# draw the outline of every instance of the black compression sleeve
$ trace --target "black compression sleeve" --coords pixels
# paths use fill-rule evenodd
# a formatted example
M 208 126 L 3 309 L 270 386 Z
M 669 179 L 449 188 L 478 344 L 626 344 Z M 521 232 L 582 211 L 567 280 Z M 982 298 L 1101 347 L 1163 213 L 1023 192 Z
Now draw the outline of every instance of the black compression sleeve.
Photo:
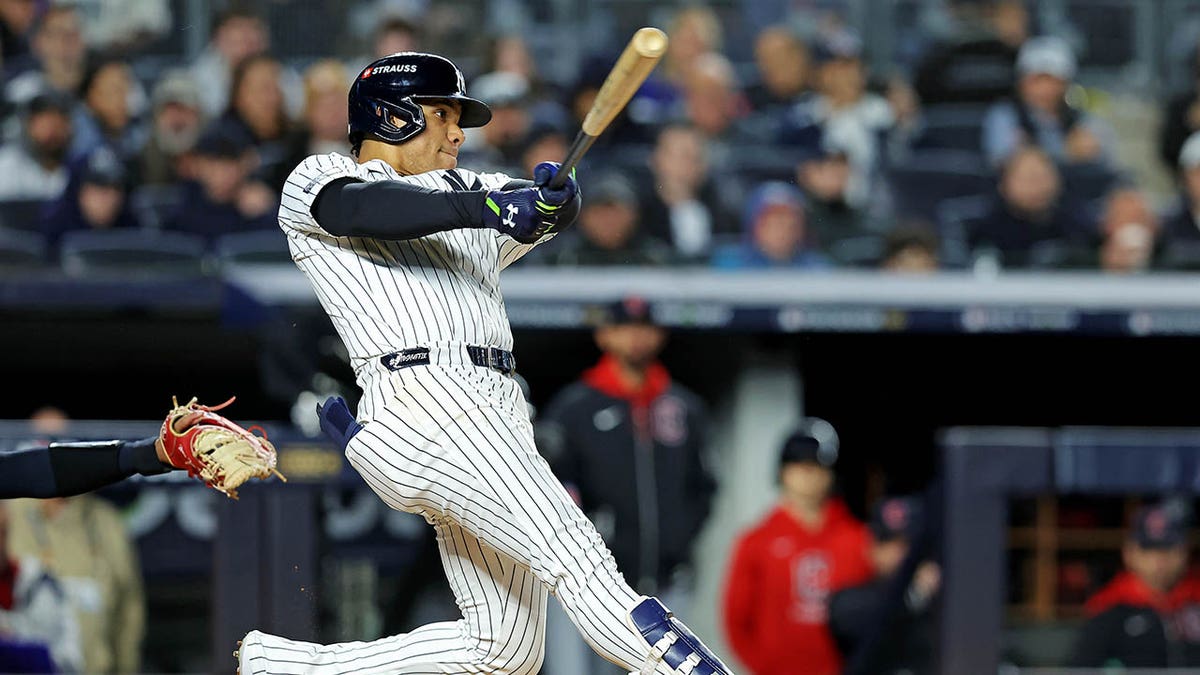
M 312 215 L 324 230 L 336 236 L 359 236 L 395 240 L 413 239 L 437 232 L 454 229 L 483 227 L 483 212 L 487 191 L 438 191 L 397 181 L 363 182 L 347 178 L 333 181 L 321 190 L 312 206 Z
M 154 444 L 156 437 L 128 442 L 121 441 L 66 443 L 55 443 L 46 448 L 35 448 L 0 455 L 0 498 L 32 497 L 43 498 L 72 496 L 104 487 L 138 473 L 153 475 L 172 470 L 158 460 Z

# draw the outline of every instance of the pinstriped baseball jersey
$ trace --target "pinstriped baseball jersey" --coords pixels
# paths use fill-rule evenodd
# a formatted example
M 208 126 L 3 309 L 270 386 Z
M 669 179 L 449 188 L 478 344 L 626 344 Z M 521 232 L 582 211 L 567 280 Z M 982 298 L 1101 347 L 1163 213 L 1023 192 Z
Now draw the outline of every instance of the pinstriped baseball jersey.
M 344 342 L 356 367 L 367 360 L 408 347 L 443 342 L 458 342 L 512 349 L 512 335 L 499 288 L 499 272 L 533 248 L 492 229 L 454 229 L 411 240 L 389 241 L 369 238 L 333 236 L 321 228 L 310 211 L 318 192 L 330 182 L 344 177 L 365 181 L 395 180 L 440 191 L 498 189 L 513 179 L 503 174 L 479 174 L 460 169 L 435 171 L 413 176 L 402 176 L 380 159 L 359 164 L 349 157 L 335 153 L 310 156 L 293 171 L 284 187 L 278 221 L 287 236 L 292 257 L 311 283 Z

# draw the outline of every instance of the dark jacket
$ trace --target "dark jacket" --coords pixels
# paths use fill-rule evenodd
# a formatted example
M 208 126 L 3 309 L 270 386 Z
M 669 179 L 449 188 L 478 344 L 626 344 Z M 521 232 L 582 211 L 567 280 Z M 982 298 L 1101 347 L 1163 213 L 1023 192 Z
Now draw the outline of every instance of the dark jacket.
M 914 86 L 924 106 L 948 103 L 963 103 L 986 104 L 1010 94 L 1016 80 L 1015 66 L 1017 50 L 990 35 L 980 34 L 958 42 L 941 44 L 931 50 L 918 67 Z
M 915 608 L 906 603 L 892 609 L 869 660 L 865 672 L 889 675 L 893 673 L 930 674 L 934 673 L 936 628 L 931 605 Z M 848 662 L 862 646 L 870 631 L 878 630 L 889 591 L 887 579 L 877 579 L 865 584 L 844 589 L 834 594 L 830 602 L 830 627 L 840 652 Z
M 1099 243 L 1094 224 L 1087 216 L 1085 207 L 1069 200 L 1060 201 L 1049 213 L 1036 216 L 1015 212 L 997 194 L 986 214 L 972 225 L 968 234 L 969 244 L 973 251 L 989 248 L 994 249 L 999 255 L 1002 266 L 1008 268 L 1069 266 L 1094 250 Z
M 653 593 L 669 583 L 673 573 L 689 564 L 692 545 L 709 512 L 715 484 L 704 464 L 707 418 L 702 402 L 691 392 L 672 381 L 663 366 L 656 364 L 651 367 L 645 384 L 639 391 L 628 391 L 617 378 L 615 360 L 606 356 L 577 382 L 567 387 L 552 400 L 539 423 L 539 444 L 559 479 L 569 488 L 584 510 L 596 518 L 622 573 L 640 592 Z
M 199 183 L 189 182 L 184 184 L 183 195 L 180 206 L 173 216 L 167 218 L 166 229 L 201 235 L 211 240 L 225 234 L 261 229 L 269 229 L 277 226 L 275 214 L 272 209 L 257 217 L 246 217 L 238 210 L 235 204 L 222 204 L 212 201 Z
M 1190 577 L 1181 581 L 1164 596 L 1156 594 L 1131 573 L 1122 572 L 1087 602 L 1088 618 L 1082 629 L 1074 650 L 1070 665 L 1078 667 L 1096 667 L 1119 664 L 1126 667 L 1157 668 L 1200 667 L 1200 578 Z

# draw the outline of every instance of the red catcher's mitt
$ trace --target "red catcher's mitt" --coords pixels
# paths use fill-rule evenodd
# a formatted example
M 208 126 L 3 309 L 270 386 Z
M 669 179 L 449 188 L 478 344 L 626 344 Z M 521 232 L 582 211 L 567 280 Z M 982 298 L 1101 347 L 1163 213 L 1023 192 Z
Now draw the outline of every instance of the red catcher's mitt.
M 189 476 L 199 477 L 205 484 L 233 498 L 237 498 L 237 488 L 251 478 L 267 478 L 273 474 L 286 481 L 285 477 L 276 470 L 277 455 L 273 446 L 267 439 L 264 430 L 256 426 L 247 430 L 215 412 L 234 402 L 235 396 L 220 405 L 212 406 L 198 405 L 196 397 L 182 407 L 173 396 L 173 408 L 168 414 L 162 426 L 161 437 L 166 455 L 173 466 L 187 470 Z M 177 431 L 175 424 L 185 415 L 193 418 L 190 427 Z M 255 429 L 263 433 L 261 437 L 250 432 Z

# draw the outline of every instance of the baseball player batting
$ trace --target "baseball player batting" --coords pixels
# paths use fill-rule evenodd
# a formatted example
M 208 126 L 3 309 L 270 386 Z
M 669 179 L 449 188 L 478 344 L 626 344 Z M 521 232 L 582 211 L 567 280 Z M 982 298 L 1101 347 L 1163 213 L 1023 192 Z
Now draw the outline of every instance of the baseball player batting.
M 532 183 L 500 174 L 479 174 L 456 168 L 465 129 L 487 125 L 492 113 L 484 103 L 466 96 L 462 74 L 452 62 L 436 55 L 404 52 L 374 61 L 357 76 L 349 91 L 351 154 L 310 155 L 288 177 L 278 217 L 295 262 L 307 277 L 349 351 L 363 395 L 356 421 L 341 399 L 332 398 L 318 409 L 324 430 L 341 442 L 348 460 L 389 507 L 421 515 L 435 528 L 443 566 L 464 618 L 369 642 L 314 645 L 252 630 L 237 651 L 240 673 L 537 673 L 543 661 L 546 602 L 553 593 L 589 643 L 603 657 L 635 673 L 729 674 L 729 669 L 656 599 L 637 596 L 617 571 L 613 557 L 593 526 L 553 475 L 535 447 L 526 405 L 513 374 L 512 336 L 498 282 L 500 271 L 574 221 L 582 201 L 574 177 L 551 189 L 559 164 L 538 164 Z

